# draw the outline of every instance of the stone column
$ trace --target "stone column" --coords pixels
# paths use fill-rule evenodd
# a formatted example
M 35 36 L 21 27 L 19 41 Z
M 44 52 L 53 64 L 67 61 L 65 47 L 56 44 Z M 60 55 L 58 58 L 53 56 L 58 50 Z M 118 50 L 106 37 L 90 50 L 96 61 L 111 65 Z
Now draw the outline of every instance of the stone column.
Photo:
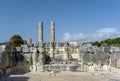
M 50 42 L 53 42 L 51 43 L 55 42 L 55 22 L 51 22 L 50 25 L 51 27 L 50 36 L 51 34 L 50 38 Z
M 32 44 L 32 40 L 33 39 L 29 38 L 27 40 L 27 45 L 28 45 Z
M 43 40 L 43 22 L 39 22 L 39 42 L 41 42 L 42 44 Z
M 50 56 L 51 60 L 54 60 L 54 51 L 55 47 L 54 49 L 55 36 L 55 22 L 51 22 L 50 25 L 51 28 L 50 33 Z
M 68 47 L 66 42 L 64 45 L 64 57 L 63 57 L 66 62 L 67 62 L 68 58 Z

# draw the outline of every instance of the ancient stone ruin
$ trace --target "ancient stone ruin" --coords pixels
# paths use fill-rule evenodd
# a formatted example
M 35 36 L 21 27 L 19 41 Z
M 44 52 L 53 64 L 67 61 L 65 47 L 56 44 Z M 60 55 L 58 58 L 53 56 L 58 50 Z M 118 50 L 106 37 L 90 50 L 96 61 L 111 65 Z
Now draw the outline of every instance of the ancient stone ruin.
M 111 67 L 120 68 L 120 48 L 118 47 L 100 47 L 94 46 L 90 43 L 86 43 L 82 45 L 80 45 L 76 42 L 56 42 L 55 39 L 55 22 L 51 22 L 50 25 L 51 30 L 50 31 L 50 42 L 44 42 L 43 31 L 43 22 L 40 22 L 39 25 L 39 37 L 38 42 L 34 43 L 32 43 L 32 39 L 28 39 L 26 44 L 22 45 L 19 47 L 14 47 L 7 45 L 0 45 L 0 74 L 7 74 L 12 72 L 21 70 L 26 72 L 29 71 L 36 72 L 47 71 L 51 71 L 55 70 L 60 71 L 77 71 L 81 72 L 86 71 L 110 71 L 111 69 Z

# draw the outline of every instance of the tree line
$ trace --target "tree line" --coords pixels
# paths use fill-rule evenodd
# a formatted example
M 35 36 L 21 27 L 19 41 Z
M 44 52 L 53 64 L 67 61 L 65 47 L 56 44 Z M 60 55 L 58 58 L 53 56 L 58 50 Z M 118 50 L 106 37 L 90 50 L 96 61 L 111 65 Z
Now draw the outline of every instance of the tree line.
M 98 41 L 93 42 L 92 44 L 100 47 L 101 46 L 116 46 L 120 47 L 120 37 L 117 38 L 107 39 L 106 40 Z
M 120 47 L 120 37 L 116 38 L 113 38 L 100 41 L 98 41 L 92 42 L 92 45 L 99 46 L 97 47 L 104 46 L 116 46 Z M 15 47 L 20 46 L 25 43 L 24 42 L 24 41 L 20 35 L 14 35 L 10 38 L 9 45 L 10 45 Z

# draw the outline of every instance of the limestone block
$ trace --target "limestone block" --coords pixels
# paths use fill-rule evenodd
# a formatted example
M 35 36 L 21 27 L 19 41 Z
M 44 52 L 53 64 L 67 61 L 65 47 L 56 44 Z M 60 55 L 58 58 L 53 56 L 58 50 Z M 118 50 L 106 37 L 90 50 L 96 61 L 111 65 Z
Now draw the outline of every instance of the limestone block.
M 82 71 L 80 72 L 84 71 L 84 65 L 82 64 L 81 63 L 77 69 L 79 70 L 77 71 Z
M 44 65 L 36 65 L 37 67 L 37 72 L 43 72 L 44 70 Z
M 97 71 L 101 71 L 101 65 L 96 65 L 95 70 Z
M 37 53 L 33 53 L 32 56 L 32 62 L 35 66 L 36 62 L 36 58 L 37 58 L 35 54 Z
M 112 46 L 110 49 L 111 54 L 113 51 L 114 53 L 114 48 Z
M 110 71 L 110 66 L 106 65 L 103 65 L 102 68 L 103 71 Z
M 39 61 L 39 54 L 37 53 L 33 53 L 32 56 L 32 61 L 33 65 L 36 65 Z
M 44 54 L 40 53 L 38 54 L 40 55 L 36 58 L 38 59 L 37 62 L 38 65 L 41 65 L 45 63 L 46 57 Z
M 97 64 L 97 66 L 96 67 L 95 70 L 100 70 L 101 67 L 99 66 L 98 65 L 103 65 L 104 64 L 108 65 L 110 63 L 110 57 L 112 58 L 113 61 L 112 61 L 112 64 L 114 64 L 117 67 L 117 65 L 119 66 L 119 64 L 117 64 L 117 60 L 116 60 L 118 57 L 116 54 L 112 54 L 110 55 L 109 53 L 104 53 L 104 52 L 97 52 L 95 54 L 92 54 L 92 53 L 85 53 L 84 51 L 82 58 L 83 58 L 83 64 L 89 65 L 88 62 L 90 63 L 91 61 L 93 64 Z M 111 57 L 111 55 L 114 55 Z M 92 68 L 91 66 L 90 68 Z M 115 55 L 116 55 L 116 56 Z M 117 57 L 117 58 L 116 57 Z M 119 62 L 118 62 L 119 63 Z
M 16 57 L 17 61 L 16 59 L 17 65 L 23 65 L 23 63 L 25 59 L 24 55 L 22 53 L 18 53 L 17 52 Z
M 83 71 L 81 66 L 77 68 L 76 69 L 77 72 L 82 72 Z
M 83 53 L 83 64 L 87 64 L 87 63 L 92 61 L 92 54 L 88 53 Z
M 25 73 L 30 72 L 30 66 L 26 65 L 16 65 L 18 66 L 14 66 L 12 69 L 12 71 L 16 73 L 16 72 L 19 73 L 23 73 L 21 74 Z
M 9 66 L 12 67 L 16 64 L 16 61 L 14 53 L 10 53 L 9 56 Z
M 30 52 L 31 52 L 34 53 L 32 52 L 37 53 L 37 48 L 33 47 L 30 47 Z
M 96 47 L 96 53 L 101 53 L 103 51 L 103 47 Z
M 38 47 L 39 45 L 39 43 L 37 42 L 33 44 L 34 47 Z
M 55 54 L 54 56 L 56 61 L 60 61 L 64 60 L 63 57 L 65 56 L 62 54 Z
M 45 51 L 44 48 L 39 47 L 38 50 L 40 52 L 44 52 Z
M 22 52 L 22 51 L 21 47 L 16 47 L 16 51 L 18 52 Z
M 120 52 L 120 48 L 119 47 L 115 47 L 114 52 Z
M 0 52 L 11 52 L 11 48 L 13 47 L 6 45 L 1 45 L 0 48 Z
M 35 72 L 37 71 L 37 66 L 36 65 L 32 65 L 32 71 Z
M 110 52 L 110 47 L 104 47 L 104 52 Z
M 83 67 L 81 69 L 82 72 L 87 72 L 88 70 L 88 66 L 83 65 Z
M 89 66 L 88 68 L 88 72 L 94 72 L 95 70 L 94 66 Z
M 119 68 L 120 70 L 120 58 L 118 58 L 117 61 L 117 68 Z
M 5 70 L 5 74 L 10 74 L 12 72 L 11 68 L 6 68 Z
M 51 76 L 56 76 L 55 71 L 52 71 L 48 74 Z
M 96 53 L 98 54 L 94 54 L 90 57 L 92 57 L 92 62 L 98 64 L 108 64 L 109 62 L 110 55 L 107 53 Z
M 74 66 L 67 66 L 66 69 L 68 71 L 76 71 L 76 66 L 72 65 Z
M 101 71 L 101 65 L 93 64 L 93 65 L 88 67 L 88 71 L 91 72 L 97 71 Z
M 9 64 L 9 54 L 4 52 L 0 52 L 0 69 L 5 69 Z
M 28 45 L 32 44 L 32 39 L 30 37 L 28 40 L 27 38 L 27 43 Z
M 28 65 L 32 65 L 32 53 L 26 53 L 22 56 L 24 56 L 24 62 L 25 66 L 27 63 Z
M 33 66 L 31 65 L 30 64 L 29 70 L 32 71 L 33 70 Z
M 70 65 L 69 67 L 68 65 L 66 68 L 67 71 L 70 71 L 71 69 Z
M 93 51 L 92 47 L 88 47 L 87 50 L 87 52 L 93 52 Z
M 0 76 L 4 74 L 4 71 L 2 70 L 0 70 Z
M 43 43 L 41 42 L 39 42 L 39 47 L 43 47 Z
M 30 52 L 30 48 L 26 45 L 22 45 L 21 48 L 22 46 L 22 52 L 26 53 L 27 51 L 27 53 Z
M 6 51 L 5 50 L 6 45 L 1 45 L 0 48 L 0 52 Z
M 66 62 L 68 59 L 68 55 L 65 51 L 63 58 Z
M 120 68 L 120 53 L 118 52 L 114 53 L 116 52 L 112 52 L 111 55 L 111 66 L 116 68 Z

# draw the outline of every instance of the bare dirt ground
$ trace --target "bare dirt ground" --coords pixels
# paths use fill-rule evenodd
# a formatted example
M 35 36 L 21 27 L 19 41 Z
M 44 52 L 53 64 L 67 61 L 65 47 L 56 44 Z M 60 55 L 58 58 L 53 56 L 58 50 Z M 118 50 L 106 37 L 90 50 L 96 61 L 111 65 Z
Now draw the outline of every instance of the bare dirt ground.
M 55 74 L 55 76 L 50 75 L 50 72 L 37 72 L 21 73 L 13 73 L 9 75 L 7 75 L 0 77 L 0 81 L 120 81 L 120 71 L 118 70 L 110 72 L 103 71 L 99 72 L 70 72 L 66 71 L 60 72 Z

